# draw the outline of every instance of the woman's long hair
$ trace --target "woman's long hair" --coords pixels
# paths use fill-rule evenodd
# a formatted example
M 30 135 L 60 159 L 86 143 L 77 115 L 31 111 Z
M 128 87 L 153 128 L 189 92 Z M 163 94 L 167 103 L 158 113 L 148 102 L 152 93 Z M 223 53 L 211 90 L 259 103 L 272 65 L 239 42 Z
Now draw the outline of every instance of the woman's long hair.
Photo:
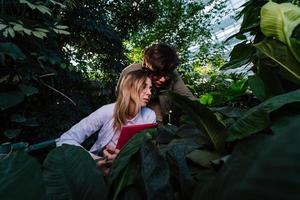
M 135 116 L 140 110 L 141 109 L 140 94 L 144 88 L 146 83 L 147 78 L 149 78 L 149 75 L 143 70 L 138 70 L 136 71 L 132 71 L 127 73 L 122 79 L 119 87 L 117 99 L 114 112 L 114 119 L 113 128 L 116 130 L 120 130 L 122 126 L 123 125 L 124 125 L 127 119 Z

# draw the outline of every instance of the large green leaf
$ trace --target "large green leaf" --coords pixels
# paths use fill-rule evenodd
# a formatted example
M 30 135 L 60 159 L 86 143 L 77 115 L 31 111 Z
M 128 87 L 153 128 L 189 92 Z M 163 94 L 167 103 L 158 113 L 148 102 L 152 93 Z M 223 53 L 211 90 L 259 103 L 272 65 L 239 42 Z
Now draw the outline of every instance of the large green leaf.
M 146 130 L 134 135 L 126 144 L 122 149 L 117 157 L 114 161 L 114 162 L 110 170 L 110 174 L 109 178 L 111 182 L 117 180 L 118 177 L 123 169 L 125 169 L 131 158 L 131 157 L 139 151 L 144 142 L 153 138 L 153 133 L 156 129 L 148 129 Z
M 167 150 L 167 158 L 169 158 L 170 167 L 171 171 L 171 174 L 174 179 L 178 181 L 179 182 L 172 183 L 175 184 L 180 189 L 180 193 L 181 199 L 190 199 L 194 189 L 196 181 L 192 176 L 190 169 L 186 160 L 186 155 L 200 147 L 201 146 L 195 143 L 182 141 L 178 141 L 178 142 L 169 144 Z
M 225 142 L 225 138 L 227 134 L 227 130 L 221 122 L 220 123 L 212 111 L 207 108 L 196 101 L 189 100 L 189 99 L 176 93 L 170 93 L 171 96 L 175 105 L 176 105 L 180 108 L 185 112 L 190 115 L 195 122 L 197 127 L 210 138 L 210 140 L 214 147 L 218 152 L 222 152 L 224 147 Z
M 250 58 L 251 58 L 255 51 L 253 50 L 255 50 L 251 44 L 247 44 L 246 42 L 242 42 L 242 43 L 237 44 L 233 49 L 230 54 L 230 61 L 224 64 L 221 68 L 222 70 L 227 69 L 232 69 L 240 67 L 250 62 Z
M 99 169 L 97 169 L 95 161 L 93 160 L 88 152 L 79 147 L 70 145 L 63 145 L 63 146 L 56 148 L 49 153 L 44 163 L 44 177 L 46 185 L 47 193 L 50 199 L 57 199 L 64 200 L 74 199 L 82 200 L 86 199 L 91 200 L 102 199 L 106 199 L 107 190 L 102 173 Z
M 296 26 L 300 24 L 300 8 L 297 6 L 290 3 L 286 3 L 278 4 L 270 1 L 262 7 L 261 12 L 261 21 L 260 25 L 261 27 L 261 31 L 267 36 L 275 37 L 278 40 L 282 42 L 287 45 L 292 53 L 300 64 L 300 55 L 295 52 L 294 47 L 291 43 L 290 38 Z
M 207 168 L 211 168 L 211 164 L 210 162 L 219 158 L 221 157 L 217 154 L 204 150 L 198 150 L 198 149 L 189 153 L 186 157 L 192 161 L 198 164 L 203 167 Z
M 256 65 L 257 69 L 258 67 L 258 72 L 255 74 L 263 81 L 264 85 L 264 92 L 266 96 L 266 99 L 282 94 L 286 92 L 283 87 L 282 82 L 278 73 L 276 69 L 279 69 L 274 66 L 274 62 L 271 63 L 269 58 L 264 55 L 265 54 L 259 53 L 259 58 L 258 62 Z
M 12 107 L 22 102 L 23 102 L 24 98 L 24 94 L 19 91 L 9 91 L 11 92 L 0 93 L 0 109 L 4 110 L 5 109 Z
M 111 197 L 110 198 L 114 200 L 126 197 L 129 194 L 126 194 L 128 188 L 132 187 L 136 187 L 134 184 L 140 170 L 138 163 L 133 161 L 130 161 L 120 175 L 119 176 L 118 181 L 111 186 L 116 188 L 112 188 L 110 192 Z M 135 194 L 138 195 L 140 194 Z
M 35 159 L 29 156 L 23 152 L 14 152 L 6 158 L 0 160 L 0 200 L 23 200 L 25 199 L 38 200 L 46 199 L 46 192 L 40 165 Z
M 288 77 L 285 78 L 290 79 L 295 82 L 299 84 L 300 82 L 300 61 L 299 64 L 287 47 L 286 45 L 282 44 L 282 43 L 272 39 L 267 39 L 255 45 L 254 45 L 257 49 L 280 65 L 277 65 L 281 67 L 278 69 L 283 71 L 283 74 L 287 74 Z
M 15 60 L 19 59 L 21 60 L 25 59 L 25 55 L 23 53 L 15 44 L 11 43 L 7 43 L 9 42 L 5 43 L 0 43 L 0 54 L 5 54 L 9 56 Z
M 254 76 L 249 76 L 248 79 L 248 83 L 255 96 L 261 101 L 265 100 L 266 98 L 265 87 L 264 83 L 261 78 L 257 75 L 252 75 Z
M 172 199 L 173 194 L 170 183 L 170 172 L 168 164 L 164 157 L 159 153 L 158 149 L 152 141 L 148 140 L 144 144 L 141 149 L 139 156 L 140 156 L 141 174 L 143 184 L 145 188 L 146 195 L 148 200 L 165 199 Z
M 276 200 L 282 200 L 280 199 L 290 200 L 299 199 L 300 160 L 298 159 L 300 155 L 299 147 L 300 143 L 300 134 L 296 134 L 295 130 L 300 130 L 299 120 L 299 116 L 296 117 L 286 120 L 277 134 L 275 136 L 248 138 L 252 140 L 248 140 L 244 141 L 237 146 L 232 155 L 218 174 L 214 180 L 207 184 L 207 188 L 203 189 L 202 194 L 198 194 L 197 199 L 223 200 L 236 199 L 243 199 L 247 200 L 253 199 Z
M 252 108 L 244 115 L 238 120 L 230 128 L 230 134 L 227 140 L 232 141 L 244 138 L 252 134 L 263 130 L 270 126 L 271 122 L 270 121 L 269 114 L 285 105 L 292 103 L 300 103 L 300 90 L 296 90 L 285 94 L 279 95 L 269 99 L 257 106 Z
M 134 157 L 141 148 L 145 141 L 152 139 L 157 129 L 148 129 L 137 134 L 130 139 L 122 149 L 113 163 L 111 167 L 109 175 L 108 180 L 110 184 L 110 188 L 109 190 L 111 195 L 110 198 L 117 199 L 119 194 L 125 189 L 129 186 L 132 185 L 137 175 L 137 171 L 138 171 Z M 132 173 L 132 169 L 133 171 L 135 173 Z M 131 168 L 127 167 L 131 166 Z

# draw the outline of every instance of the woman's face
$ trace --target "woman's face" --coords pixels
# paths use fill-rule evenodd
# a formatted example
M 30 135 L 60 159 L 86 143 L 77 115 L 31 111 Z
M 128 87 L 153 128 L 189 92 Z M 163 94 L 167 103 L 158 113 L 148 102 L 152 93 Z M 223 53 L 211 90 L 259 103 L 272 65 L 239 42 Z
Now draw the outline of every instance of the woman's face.
M 150 78 L 147 78 L 144 86 L 142 92 L 141 90 L 140 96 L 141 106 L 143 107 L 147 105 L 150 100 L 151 95 L 152 83 Z

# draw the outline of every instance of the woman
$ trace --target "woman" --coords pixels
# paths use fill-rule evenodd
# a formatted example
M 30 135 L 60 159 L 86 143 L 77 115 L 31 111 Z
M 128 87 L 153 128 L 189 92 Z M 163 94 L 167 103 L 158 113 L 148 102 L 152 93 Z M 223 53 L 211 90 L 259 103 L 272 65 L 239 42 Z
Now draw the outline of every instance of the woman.
M 118 93 L 117 102 L 103 106 L 82 120 L 62 135 L 57 143 L 57 147 L 63 144 L 69 144 L 78 146 L 92 134 L 98 131 L 98 139 L 89 151 L 94 160 L 100 159 L 99 155 L 102 155 L 107 159 L 98 161 L 98 164 L 107 175 L 108 171 L 107 164 L 111 164 L 119 152 L 119 150 L 115 148 L 120 134 L 120 130 L 123 125 L 132 124 L 151 123 L 156 122 L 156 115 L 150 108 L 145 107 L 150 100 L 152 84 L 148 74 L 143 70 L 136 71 L 132 71 L 122 78 Z

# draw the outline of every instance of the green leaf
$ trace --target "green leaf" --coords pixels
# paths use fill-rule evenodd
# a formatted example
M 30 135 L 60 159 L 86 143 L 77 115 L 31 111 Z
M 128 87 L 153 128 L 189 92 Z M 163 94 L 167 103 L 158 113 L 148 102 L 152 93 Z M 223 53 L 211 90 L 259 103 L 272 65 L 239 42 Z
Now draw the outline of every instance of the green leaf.
M 21 152 L 15 152 L 11 154 L 6 158 L 0 160 L 0 195 L 1 199 L 6 200 L 4 199 L 10 200 L 39 199 L 41 200 L 46 199 L 46 195 L 41 168 L 38 162 L 33 158 L 29 156 L 25 153 L 20 151 Z
M 213 101 L 213 97 L 214 98 L 212 94 L 208 93 L 201 95 L 200 98 L 200 103 L 204 105 L 211 105 Z
M 213 146 L 218 152 L 222 152 L 224 147 L 226 134 L 227 134 L 227 130 L 221 122 L 220 123 L 212 111 L 207 108 L 196 101 L 189 100 L 189 99 L 176 93 L 170 93 L 171 98 L 172 97 L 174 104 L 183 110 L 186 114 L 190 115 L 196 124 L 197 127 L 204 133 L 208 136 Z
M 126 191 L 126 187 L 127 188 L 133 185 L 134 185 L 135 180 L 138 175 L 139 169 L 138 170 L 138 165 L 136 162 L 132 162 L 131 160 L 120 175 L 117 182 L 117 186 L 114 185 L 113 192 L 110 192 L 110 194 L 114 197 L 110 197 L 114 200 L 118 198 L 122 192 Z
M 32 31 L 32 30 L 25 28 L 24 29 L 25 34 L 30 35 L 31 35 Z
M 60 199 L 87 200 L 106 199 L 106 195 L 107 191 L 101 170 L 97 169 L 96 164 L 88 152 L 84 150 L 80 147 L 69 145 L 63 145 L 63 146 L 56 148 L 49 153 L 43 164 L 44 168 L 44 177 L 46 185 L 47 193 L 50 199 Z
M 220 68 L 221 70 L 228 69 L 232 69 L 240 67 L 248 63 L 249 63 L 251 56 L 254 54 L 255 50 L 251 44 L 247 44 L 246 42 L 242 42 L 242 43 L 237 44 L 233 49 L 230 54 L 230 61 L 226 63 Z
M 59 34 L 70 35 L 70 32 L 63 30 L 53 29 L 55 32 Z
M 22 91 L 24 95 L 29 96 L 34 95 L 32 94 L 36 94 L 38 93 L 38 89 L 32 86 L 24 85 L 25 84 L 21 84 L 18 86 L 21 91 Z
M 265 88 L 264 83 L 261 78 L 257 75 L 252 75 L 254 76 L 249 76 L 248 79 L 248 83 L 255 96 L 261 101 L 264 101 L 266 98 Z
M 44 14 L 52 15 L 51 14 L 51 10 L 47 7 L 43 5 L 36 5 L 36 9 L 43 13 Z
M 47 36 L 44 32 L 38 31 L 32 31 L 32 34 L 37 37 L 41 39 L 42 39 Z
M 66 6 L 56 1 L 52 0 L 49 1 L 55 5 L 59 5 L 61 8 L 65 8 Z
M 164 157 L 160 155 L 158 149 L 152 141 L 148 140 L 144 144 L 141 149 L 139 154 L 140 158 L 141 172 L 142 181 L 146 191 L 147 199 L 172 199 L 173 194 L 169 180 L 170 180 L 170 173 L 169 166 L 167 162 Z
M 4 110 L 8 108 L 12 107 L 24 101 L 24 97 L 23 93 L 22 93 L 18 91 L 9 91 L 11 92 L 1 93 L 0 94 L 0 107 L 3 111 Z
M 33 10 L 37 7 L 35 5 L 31 3 L 26 0 L 19 0 L 20 3 L 25 4 Z
M 300 143 L 300 134 L 295 134 L 295 130 L 300 130 L 299 117 L 295 117 L 294 119 L 290 118 L 278 133 L 273 136 L 265 137 L 252 137 L 240 143 L 235 149 L 232 155 L 219 172 L 214 180 L 210 181 L 202 191 L 202 194 L 198 195 L 196 199 L 224 200 L 231 199 L 255 199 L 278 200 L 284 199 L 287 200 L 293 200 L 298 198 L 299 194 L 298 185 L 299 187 L 299 180 L 300 160 L 297 159 L 300 155 L 299 147 Z
M 155 129 L 148 129 L 146 130 L 141 132 L 132 137 L 125 145 L 120 152 L 114 162 L 110 170 L 110 177 L 109 175 L 110 182 L 117 181 L 118 177 L 124 168 L 125 169 L 131 158 L 131 157 L 139 151 L 144 142 L 153 138 L 153 133 L 150 133 L 155 131 Z
M 244 113 L 245 115 L 246 109 L 242 109 L 235 107 L 227 106 L 223 106 L 225 107 L 214 107 L 210 109 L 213 111 L 219 112 L 221 113 L 227 117 L 234 118 L 238 118 L 242 116 Z
M 296 26 L 300 24 L 300 8 L 292 3 L 286 3 L 278 4 L 270 1 L 261 8 L 261 21 L 260 25 L 261 27 L 261 31 L 267 36 L 274 37 L 278 40 L 287 45 L 292 53 L 300 64 L 300 55 L 295 52 L 291 43 L 290 38 L 292 35 L 293 31 L 296 27 Z
M 8 30 L 8 32 L 13 39 L 15 35 L 15 30 L 14 32 L 13 28 L 10 27 L 6 30 Z
M 10 119 L 13 123 L 14 122 L 21 123 L 26 121 L 26 119 L 23 115 L 17 114 L 15 114 L 11 116 Z
M 20 24 L 16 24 L 13 28 L 14 30 L 19 32 L 24 30 L 24 27 Z
M 300 121 L 300 115 L 294 115 L 290 116 L 282 116 L 278 121 L 277 120 L 275 124 L 273 124 L 271 128 L 274 133 L 277 134 L 282 134 L 286 131 L 287 127 L 288 126 L 292 126 L 296 125 L 295 122 Z
M 4 135 L 10 139 L 12 139 L 16 137 L 21 133 L 21 129 L 12 129 L 4 131 L 3 135 Z
M 20 59 L 20 60 L 24 60 L 26 57 L 23 53 L 18 46 L 12 43 L 7 42 L 5 43 L 0 43 L 0 54 L 5 54 L 11 57 L 15 60 Z
M 6 28 L 8 26 L 5 24 L 0 23 L 0 30 L 2 30 Z
M 58 25 L 54 27 L 57 29 L 67 29 L 68 27 L 69 26 L 62 25 Z
M 280 108 L 285 105 L 292 103 L 300 103 L 300 90 L 296 90 L 288 93 L 276 96 L 267 100 L 259 105 L 252 108 L 244 115 L 233 124 L 230 128 L 230 134 L 227 140 L 232 141 L 239 139 L 245 138 L 252 134 L 256 133 L 265 129 L 271 125 L 269 117 L 270 113 Z
M 226 63 L 222 66 L 221 66 L 220 70 L 233 69 L 238 68 L 247 64 L 251 61 L 250 60 L 249 58 L 244 59 L 246 58 L 242 58 L 240 59 L 235 59 L 230 61 Z
M 259 62 L 255 65 L 258 69 L 257 75 L 260 77 L 264 84 L 265 91 L 266 97 L 267 99 L 284 93 L 286 92 L 283 87 L 282 78 L 281 80 L 280 75 L 278 72 L 278 65 L 276 69 L 276 63 L 271 60 L 268 58 L 261 58 L 263 57 L 267 57 L 263 54 L 259 54 Z
M 41 28 L 35 28 L 34 30 L 46 33 L 49 32 L 47 29 Z
M 6 39 L 8 36 L 8 29 L 5 29 L 3 32 L 3 35 Z
M 180 188 L 180 194 L 181 192 L 182 199 L 190 199 L 191 196 L 194 189 L 195 185 L 196 182 L 192 176 L 191 172 L 187 163 L 186 156 L 187 154 L 200 147 L 201 146 L 192 142 L 178 141 L 180 142 L 174 143 L 170 143 L 167 148 L 167 158 L 171 159 L 169 160 L 171 171 L 172 174 L 172 169 L 176 169 L 174 173 L 178 180 L 179 181 L 174 184 L 179 185 L 176 187 Z
M 292 80 L 293 81 L 297 83 L 300 83 L 300 65 L 294 57 L 290 52 L 286 45 L 283 44 L 275 40 L 269 39 L 265 39 L 265 40 L 259 43 L 254 45 L 259 51 L 266 55 L 277 63 L 281 66 L 279 69 L 293 77 Z M 290 77 L 286 77 L 287 79 L 291 79 Z
M 195 150 L 186 155 L 187 158 L 199 165 L 206 168 L 211 168 L 211 161 L 221 158 L 220 157 L 219 155 L 208 151 L 202 150 Z

